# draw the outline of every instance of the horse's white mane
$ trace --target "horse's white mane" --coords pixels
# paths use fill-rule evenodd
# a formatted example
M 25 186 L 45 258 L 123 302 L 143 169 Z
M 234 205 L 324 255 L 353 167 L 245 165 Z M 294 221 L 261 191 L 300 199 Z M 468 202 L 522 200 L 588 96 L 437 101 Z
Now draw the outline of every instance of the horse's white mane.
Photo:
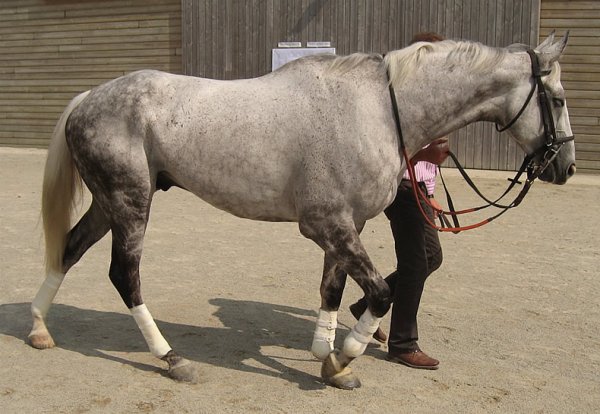
M 489 47 L 479 43 L 468 41 L 460 41 L 446 40 L 434 43 L 424 42 L 417 42 L 405 48 L 388 53 L 383 59 L 384 65 L 390 75 L 392 85 L 397 88 L 402 84 L 408 75 L 418 70 L 436 53 L 446 53 L 446 65 L 453 66 L 460 63 L 465 64 L 474 71 L 483 71 L 493 68 L 511 50 Z M 329 71 L 341 73 L 345 73 L 367 61 L 377 58 L 381 59 L 380 55 L 359 53 L 335 58 L 329 67 Z
M 379 55 L 364 53 L 355 53 L 345 56 L 341 56 L 335 57 L 328 69 L 329 72 L 345 73 L 360 65 L 366 61 L 377 59 L 381 59 L 381 56 Z
M 504 57 L 508 51 L 507 49 L 495 48 L 489 47 L 477 42 L 447 40 L 433 43 L 423 42 L 417 42 L 405 48 L 391 52 L 385 56 L 384 61 L 385 66 L 390 75 L 392 86 L 397 87 L 401 85 L 409 74 L 413 73 L 426 64 L 429 58 L 438 53 L 446 54 L 446 64 L 450 67 L 460 64 L 465 64 L 471 69 L 477 72 L 486 71 L 496 66 Z

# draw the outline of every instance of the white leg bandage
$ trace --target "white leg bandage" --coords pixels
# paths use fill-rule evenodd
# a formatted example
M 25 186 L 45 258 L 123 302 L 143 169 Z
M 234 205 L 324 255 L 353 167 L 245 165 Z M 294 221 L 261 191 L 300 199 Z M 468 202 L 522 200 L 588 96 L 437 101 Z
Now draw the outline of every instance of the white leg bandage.
M 314 356 L 320 360 L 324 360 L 334 348 L 335 332 L 337 325 L 337 311 L 330 312 L 322 309 L 319 309 L 311 350 Z
M 348 356 L 355 358 L 363 354 L 374 333 L 375 333 L 379 326 L 382 318 L 377 318 L 372 315 L 369 309 L 367 309 L 360 318 L 359 320 L 345 339 L 343 347 L 343 353 Z
M 160 332 L 145 304 L 140 305 L 130 309 L 131 313 L 144 337 L 151 352 L 156 357 L 161 358 L 167 354 L 171 349 L 171 348 Z
M 54 272 L 49 272 L 46 277 L 37 294 L 32 302 L 31 307 L 32 313 L 34 317 L 39 317 L 43 319 L 45 318 L 52 302 L 54 299 L 64 279 L 65 274 Z

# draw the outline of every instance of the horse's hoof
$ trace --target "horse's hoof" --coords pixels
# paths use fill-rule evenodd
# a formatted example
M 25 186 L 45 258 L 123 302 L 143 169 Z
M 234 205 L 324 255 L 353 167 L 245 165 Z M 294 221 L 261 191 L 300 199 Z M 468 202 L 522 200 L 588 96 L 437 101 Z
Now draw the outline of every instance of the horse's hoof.
M 177 363 L 169 367 L 168 371 L 168 375 L 173 379 L 183 382 L 187 382 L 193 384 L 197 384 L 199 379 L 197 371 L 192 363 L 188 360 L 181 358 Z
M 168 371 L 168 375 L 174 380 L 196 384 L 198 381 L 198 374 L 192 363 L 188 360 L 178 355 L 172 350 L 171 350 L 161 359 L 167 362 L 169 366 Z
M 336 356 L 336 352 L 332 351 L 322 364 L 321 375 L 326 384 L 345 390 L 350 390 L 361 387 L 361 383 L 357 376 L 353 374 L 352 370 L 347 366 L 342 368 L 342 367 Z
M 331 377 L 325 379 L 326 384 L 342 389 L 347 390 L 351 390 L 361 387 L 361 383 L 357 376 L 352 373 L 351 369 L 346 368 L 341 372 Z
M 37 349 L 47 349 L 55 347 L 55 343 L 52 337 L 48 333 L 44 334 L 36 333 L 31 333 L 28 337 L 29 342 L 31 346 Z

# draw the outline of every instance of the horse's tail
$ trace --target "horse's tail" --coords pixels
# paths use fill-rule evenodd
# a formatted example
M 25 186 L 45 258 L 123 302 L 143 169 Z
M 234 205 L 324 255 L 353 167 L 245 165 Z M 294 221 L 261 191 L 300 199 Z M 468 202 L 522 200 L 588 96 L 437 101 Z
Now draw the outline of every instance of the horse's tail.
M 44 174 L 42 194 L 42 214 L 45 242 L 45 259 L 46 271 L 62 272 L 63 255 L 66 247 L 66 239 L 71 226 L 71 216 L 76 200 L 75 194 L 81 193 L 82 187 L 82 180 L 74 164 L 72 156 L 67 146 L 65 131 L 67 120 L 72 111 L 83 101 L 90 91 L 86 91 L 73 99 L 65 109 L 54 129 L 48 151 Z

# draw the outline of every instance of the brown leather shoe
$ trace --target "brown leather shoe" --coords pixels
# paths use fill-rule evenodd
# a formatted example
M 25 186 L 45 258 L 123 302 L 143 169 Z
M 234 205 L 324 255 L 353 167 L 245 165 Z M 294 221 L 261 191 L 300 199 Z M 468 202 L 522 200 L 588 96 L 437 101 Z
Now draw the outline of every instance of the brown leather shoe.
M 419 349 L 415 350 L 401 353 L 397 352 L 389 352 L 386 358 L 388 361 L 405 365 L 412 368 L 421 369 L 435 370 L 439 368 L 439 361 L 435 359 L 430 357 Z
M 357 302 L 349 306 L 349 308 L 353 316 L 358 320 L 361 316 L 364 311 L 364 309 L 360 309 L 361 305 Z M 373 335 L 373 339 L 381 343 L 385 343 L 387 340 L 387 336 L 385 332 L 380 328 L 378 328 L 376 332 Z

